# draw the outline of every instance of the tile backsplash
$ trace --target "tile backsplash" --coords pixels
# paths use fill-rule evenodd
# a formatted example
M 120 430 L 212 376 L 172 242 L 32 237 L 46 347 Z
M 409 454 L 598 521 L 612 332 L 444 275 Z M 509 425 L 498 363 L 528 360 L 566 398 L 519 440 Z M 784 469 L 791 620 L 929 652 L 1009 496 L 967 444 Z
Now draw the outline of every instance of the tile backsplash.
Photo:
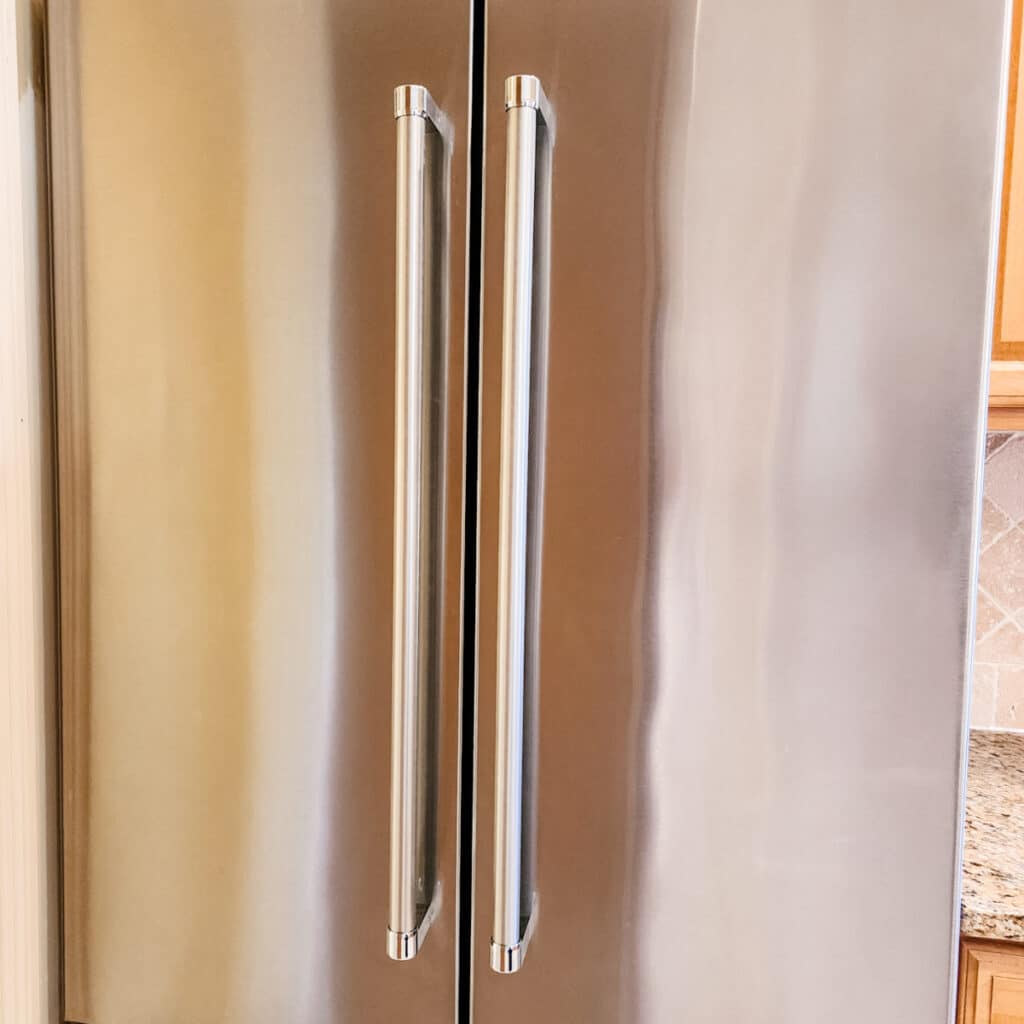
M 1024 730 L 1024 433 L 993 433 L 987 438 L 973 692 L 971 722 L 973 727 Z

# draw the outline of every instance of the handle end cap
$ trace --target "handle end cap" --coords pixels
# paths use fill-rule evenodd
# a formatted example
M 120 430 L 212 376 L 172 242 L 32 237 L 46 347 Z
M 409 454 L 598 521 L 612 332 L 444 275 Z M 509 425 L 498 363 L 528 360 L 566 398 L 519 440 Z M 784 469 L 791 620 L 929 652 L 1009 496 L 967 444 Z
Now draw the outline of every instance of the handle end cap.
M 496 942 L 492 939 L 490 945 L 490 966 L 493 971 L 500 974 L 508 974 L 517 972 L 521 968 L 525 955 L 525 951 L 522 942 L 509 946 Z
M 409 932 L 396 932 L 387 928 L 387 954 L 391 960 L 402 961 L 413 959 L 419 951 L 419 929 Z

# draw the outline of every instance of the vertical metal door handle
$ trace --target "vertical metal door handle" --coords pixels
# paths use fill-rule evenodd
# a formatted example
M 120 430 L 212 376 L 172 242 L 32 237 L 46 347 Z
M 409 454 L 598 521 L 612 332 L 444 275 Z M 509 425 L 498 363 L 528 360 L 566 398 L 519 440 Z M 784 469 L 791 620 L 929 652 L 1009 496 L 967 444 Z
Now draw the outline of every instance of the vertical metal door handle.
M 397 123 L 395 413 L 394 547 L 392 665 L 392 723 L 388 954 L 395 961 L 415 958 L 438 908 L 435 897 L 421 917 L 417 901 L 417 830 L 419 743 L 418 717 L 423 672 L 419 601 L 421 574 L 425 569 L 421 547 L 424 386 L 424 232 L 426 136 L 430 124 L 447 139 L 447 125 L 426 88 L 419 85 L 405 85 L 394 89 L 394 114 Z
M 521 968 L 536 916 L 532 911 L 524 929 L 521 901 L 523 778 L 523 731 L 526 604 L 529 429 L 530 413 L 532 295 L 538 115 L 542 118 L 553 141 L 554 124 L 546 96 L 537 77 L 518 74 L 505 80 L 505 104 L 507 120 L 500 483 L 497 631 L 494 865 L 494 914 L 490 954 L 491 969 L 509 974 Z

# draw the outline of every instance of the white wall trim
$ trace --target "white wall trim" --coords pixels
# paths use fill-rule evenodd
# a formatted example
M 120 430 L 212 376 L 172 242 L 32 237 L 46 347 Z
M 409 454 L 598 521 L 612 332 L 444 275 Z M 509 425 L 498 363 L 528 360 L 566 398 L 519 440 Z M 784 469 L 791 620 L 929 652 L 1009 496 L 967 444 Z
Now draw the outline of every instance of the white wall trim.
M 48 330 L 45 262 L 38 247 L 46 245 L 42 107 L 38 89 L 42 15 L 38 0 L 0 3 L 0 1020 L 5 1024 L 51 1024 L 58 1019 L 55 784 L 52 529 Z

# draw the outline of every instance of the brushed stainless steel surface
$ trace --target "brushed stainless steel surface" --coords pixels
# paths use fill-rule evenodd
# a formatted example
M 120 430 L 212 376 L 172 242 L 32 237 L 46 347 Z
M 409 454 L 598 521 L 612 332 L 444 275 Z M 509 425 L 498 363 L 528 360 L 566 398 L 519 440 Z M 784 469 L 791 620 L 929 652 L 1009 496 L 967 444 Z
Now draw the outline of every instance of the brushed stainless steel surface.
M 420 669 L 419 616 L 420 577 L 423 570 L 420 557 L 422 487 L 423 343 L 423 205 L 426 122 L 420 115 L 397 116 L 396 223 L 395 453 L 392 661 L 392 739 L 389 933 L 412 933 L 416 927 L 416 835 L 419 681 Z
M 529 916 L 521 930 L 521 936 L 513 945 L 498 943 L 492 939 L 490 946 L 490 965 L 492 970 L 499 974 L 509 974 L 514 973 L 521 969 L 531 940 L 536 927 L 538 917 L 537 912 L 538 900 L 534 897 Z
M 428 89 L 421 85 L 410 84 L 396 87 L 394 91 L 394 117 L 398 119 L 407 116 L 417 116 L 427 119 L 449 147 L 451 143 L 451 124 L 443 112 L 437 105 Z
M 505 106 L 506 112 L 516 107 L 526 107 L 538 111 L 546 127 L 549 137 L 553 137 L 555 126 L 554 114 L 540 81 L 535 75 L 516 74 L 506 78 L 504 85 Z
M 457 791 L 466 163 L 469 5 L 460 0 L 394 7 L 355 0 L 171 1 L 57 0 L 49 5 L 54 186 L 60 492 L 66 1018 L 91 1024 L 323 1024 L 452 1020 L 455 1014 Z M 425 224 L 424 245 L 449 285 L 424 287 L 425 319 L 448 326 L 426 404 L 447 406 L 446 426 L 428 461 L 446 479 L 445 507 L 423 515 L 424 530 L 440 528 L 444 555 L 434 616 L 444 641 L 437 653 L 435 728 L 436 864 L 418 867 L 418 887 L 434 872 L 444 895 L 427 944 L 409 964 L 389 961 L 380 931 L 387 918 L 394 423 L 395 127 L 390 116 L 394 84 L 426 82 L 454 125 L 445 223 Z M 427 194 L 446 184 L 429 169 Z
M 494 785 L 495 791 L 494 834 L 495 850 L 493 943 L 509 947 L 519 943 L 522 787 L 527 479 L 534 176 L 537 114 L 532 108 L 518 107 L 508 111 L 506 184 L 501 448 L 498 575 L 496 698 Z
M 424 513 L 430 514 L 430 480 L 422 477 L 430 465 L 430 416 L 424 423 L 424 408 L 444 414 L 443 401 L 431 401 L 430 350 L 430 325 L 425 322 L 425 221 L 428 215 L 428 127 L 438 136 L 439 116 L 433 125 L 427 120 L 437 109 L 428 90 L 417 85 L 396 87 L 394 97 L 396 126 L 395 411 L 393 585 L 390 881 L 387 950 L 391 959 L 404 960 L 416 956 L 435 915 L 417 900 L 420 859 L 428 853 L 418 848 L 421 837 L 430 840 L 419 819 L 423 803 L 436 794 L 420 795 L 425 785 L 423 753 L 420 749 L 422 707 L 428 690 L 432 644 L 428 643 L 429 619 L 424 619 L 421 596 L 429 601 L 439 585 L 430 569 L 436 564 L 422 548 L 432 540 L 433 531 L 424 531 Z M 439 138 L 447 150 L 447 139 Z
M 948 1020 L 957 907 L 960 792 L 983 375 L 988 340 L 993 199 L 1005 15 L 1004 0 L 866 3 L 851 0 L 555 2 L 494 0 L 488 11 L 488 122 L 499 120 L 504 78 L 527 68 L 542 81 L 560 122 L 551 183 L 550 325 L 543 511 L 540 601 L 538 673 L 536 881 L 543 907 L 523 970 L 507 978 L 493 974 L 486 954 L 495 863 L 490 786 L 478 786 L 473 1020 L 494 1024 L 539 1020 L 614 1023 L 864 1024 L 883 1006 L 887 1020 L 923 1024 Z M 504 138 L 493 128 L 487 136 L 482 424 L 478 766 L 485 777 L 494 758 L 499 568 Z
M 494 907 L 491 937 L 491 963 L 494 970 L 505 974 L 519 970 L 526 952 L 521 911 L 522 900 L 524 725 L 526 654 L 530 411 L 534 259 L 534 216 L 536 187 L 538 115 L 549 110 L 541 85 L 535 77 L 515 75 L 506 79 L 506 154 L 502 344 L 500 503 L 499 517 L 494 785 Z
M 404 931 L 396 931 L 388 927 L 386 935 L 386 948 L 388 956 L 393 960 L 400 961 L 410 960 L 417 956 L 430 929 L 439 912 L 441 904 L 441 889 L 439 883 L 435 890 L 433 898 L 416 924 L 412 929 Z

